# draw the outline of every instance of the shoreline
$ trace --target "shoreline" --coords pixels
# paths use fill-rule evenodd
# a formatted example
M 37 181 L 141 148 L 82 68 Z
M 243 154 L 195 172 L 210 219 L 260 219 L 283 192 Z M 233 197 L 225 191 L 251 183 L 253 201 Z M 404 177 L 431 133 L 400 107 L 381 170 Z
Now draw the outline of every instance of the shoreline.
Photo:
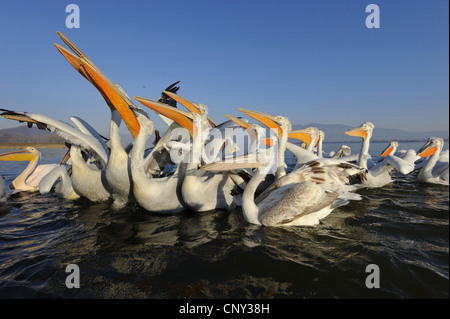
M 23 148 L 29 146 L 36 148 L 66 148 L 66 147 L 64 143 L 0 143 L 0 149 L 6 149 Z

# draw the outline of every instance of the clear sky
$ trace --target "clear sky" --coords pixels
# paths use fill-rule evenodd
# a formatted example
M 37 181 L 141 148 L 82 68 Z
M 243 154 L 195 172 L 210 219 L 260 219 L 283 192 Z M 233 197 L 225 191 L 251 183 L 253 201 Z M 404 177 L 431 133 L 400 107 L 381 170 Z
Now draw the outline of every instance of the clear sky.
M 449 0 L 278 0 L 244 0 L 96 1 L 74 0 L 17 1 L 1 0 L 0 8 L 0 107 L 45 114 L 67 122 L 72 114 L 81 117 L 107 135 L 110 116 L 109 110 L 98 92 L 89 82 L 76 72 L 54 46 L 54 42 L 65 46 L 56 33 L 60 31 L 70 39 L 113 81 L 123 87 L 130 97 L 139 96 L 155 99 L 168 84 L 181 80 L 179 94 L 188 99 L 208 105 L 211 118 L 218 123 L 227 120 L 225 114 L 244 115 L 236 109 L 240 107 L 288 117 L 294 125 L 312 123 L 358 125 L 365 121 L 372 121 L 376 127 L 395 128 L 413 131 L 449 130 Z M 67 29 L 65 8 L 72 2 L 80 7 L 80 28 Z M 380 29 L 366 28 L 366 5 L 376 3 L 380 10 Z M 0 128 L 15 127 L 17 123 L 0 118 Z M 158 128 L 165 130 L 164 123 L 149 112 Z

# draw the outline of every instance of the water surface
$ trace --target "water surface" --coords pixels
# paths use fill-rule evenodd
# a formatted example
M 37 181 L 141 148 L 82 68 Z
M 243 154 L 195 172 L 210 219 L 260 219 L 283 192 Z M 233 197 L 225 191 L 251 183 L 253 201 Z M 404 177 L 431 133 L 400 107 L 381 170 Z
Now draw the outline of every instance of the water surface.
M 316 227 L 275 228 L 250 225 L 243 219 L 241 211 L 197 213 L 188 211 L 175 215 L 160 215 L 147 212 L 135 204 L 118 211 L 110 210 L 110 203 L 92 204 L 84 200 L 70 201 L 59 199 L 51 194 L 43 196 L 38 193 L 19 193 L 12 195 L 8 202 L 0 204 L 0 297 L 5 298 L 287 298 L 448 298 L 449 276 L 449 196 L 448 187 L 416 183 L 416 172 L 406 176 L 394 175 L 394 182 L 382 188 L 360 190 L 363 199 L 335 210 Z M 69 290 L 65 284 L 67 274 L 64 269 L 71 263 L 79 266 L 81 288 Z M 380 288 L 366 288 L 366 266 L 374 263 L 380 268 Z M 1 162 L 0 171 L 8 183 L 18 175 L 26 164 Z M 64 149 L 43 149 L 42 163 L 58 162 L 65 153 Z M 373 154 L 379 154 L 387 144 L 373 142 Z M 336 150 L 341 145 L 330 143 L 325 145 L 325 151 Z M 357 153 L 359 143 L 348 144 Z M 405 146 L 417 149 L 423 142 Z

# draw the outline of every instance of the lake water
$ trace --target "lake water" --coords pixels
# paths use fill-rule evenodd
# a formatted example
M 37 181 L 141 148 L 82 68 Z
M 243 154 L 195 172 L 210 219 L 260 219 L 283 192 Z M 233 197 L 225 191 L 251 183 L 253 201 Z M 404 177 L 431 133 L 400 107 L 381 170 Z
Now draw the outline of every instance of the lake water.
M 226 298 L 449 298 L 449 189 L 445 186 L 418 184 L 415 179 L 416 172 L 406 176 L 394 175 L 394 182 L 382 188 L 360 190 L 363 199 L 335 210 L 316 227 L 274 228 L 251 225 L 245 222 L 239 208 L 232 212 L 197 213 L 188 211 L 175 215 L 160 215 L 147 212 L 139 207 L 131 205 L 119 211 L 111 211 L 109 203 L 91 204 L 85 200 L 69 201 L 37 193 L 16 193 L 5 203 L 0 203 L 0 298 Z M 26 163 L 0 162 L 0 173 L 9 184 L 25 167 Z M 65 271 L 68 264 L 76 264 L 80 271 L 80 288 L 67 289 L 65 282 L 69 274 Z M 57 163 L 65 153 L 65 149 L 42 149 L 42 163 Z M 365 271 L 368 265 L 378 265 L 380 287 L 369 289 L 366 285 L 366 279 L 371 273 Z M 371 153 L 376 156 L 386 147 L 387 143 L 371 143 Z M 424 143 L 400 143 L 400 149 L 418 148 Z M 325 151 L 338 150 L 339 144 L 325 143 Z M 359 151 L 360 143 L 347 143 L 355 153 Z

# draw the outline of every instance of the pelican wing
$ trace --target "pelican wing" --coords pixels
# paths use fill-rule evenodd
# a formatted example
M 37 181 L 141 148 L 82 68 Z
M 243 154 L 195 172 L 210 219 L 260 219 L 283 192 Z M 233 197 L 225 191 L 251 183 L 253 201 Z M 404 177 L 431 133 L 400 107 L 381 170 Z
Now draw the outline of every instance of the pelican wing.
M 304 164 L 309 161 L 319 158 L 317 155 L 312 152 L 302 148 L 299 146 L 289 142 L 287 142 L 286 145 L 286 149 L 293 154 L 296 158 L 297 162 L 296 166 L 299 167 L 299 166 Z
M 432 173 L 433 176 L 439 176 L 441 179 L 448 180 L 449 168 L 449 162 L 446 162 L 438 161 L 433 168 Z M 446 176 L 448 177 L 445 177 Z
M 149 154 L 145 157 L 144 162 L 144 168 L 145 172 L 149 175 L 160 175 L 164 170 L 167 165 L 174 165 L 175 163 L 171 160 L 169 151 L 166 147 L 166 145 L 170 140 L 170 134 L 173 129 L 181 126 L 174 121 L 169 127 L 165 134 L 161 138 Z
M 261 212 L 261 221 L 264 225 L 273 226 L 293 223 L 297 220 L 310 214 L 318 212 L 331 206 L 338 197 L 338 193 L 327 191 L 317 183 L 307 182 L 303 182 L 289 187 L 285 186 L 277 190 L 272 194 L 266 198 L 266 200 L 258 205 Z M 276 201 L 275 205 L 272 204 Z
M 106 138 L 105 138 L 96 131 L 92 126 L 82 119 L 78 117 L 70 117 L 72 121 L 82 133 L 93 136 L 97 139 L 104 149 L 106 153 L 109 153 L 109 150 L 105 142 Z
M 300 183 L 311 182 L 318 184 L 325 188 L 325 189 L 335 191 L 341 194 L 356 189 L 349 185 L 363 182 L 366 174 L 366 170 L 359 167 L 359 166 L 335 159 L 323 159 L 313 160 L 308 162 L 303 166 L 280 178 L 265 190 L 254 200 L 257 205 L 261 202 L 272 192 L 276 189 Z
M 395 170 L 403 174 L 408 174 L 414 170 L 415 168 L 414 164 L 396 156 L 392 155 L 388 155 L 381 163 L 385 162 L 385 163 L 390 165 L 395 168 Z M 381 164 L 378 164 L 374 166 L 377 166 Z M 373 168 L 376 169 L 376 167 Z
M 47 129 L 61 137 L 72 145 L 76 145 L 82 148 L 87 152 L 106 165 L 109 156 L 97 138 L 83 133 L 66 123 L 58 120 L 53 119 L 44 115 L 25 112 L 6 111 L 0 114 L 6 118 L 16 120 L 22 122 L 27 122 L 30 127 L 35 124 L 41 129 Z

